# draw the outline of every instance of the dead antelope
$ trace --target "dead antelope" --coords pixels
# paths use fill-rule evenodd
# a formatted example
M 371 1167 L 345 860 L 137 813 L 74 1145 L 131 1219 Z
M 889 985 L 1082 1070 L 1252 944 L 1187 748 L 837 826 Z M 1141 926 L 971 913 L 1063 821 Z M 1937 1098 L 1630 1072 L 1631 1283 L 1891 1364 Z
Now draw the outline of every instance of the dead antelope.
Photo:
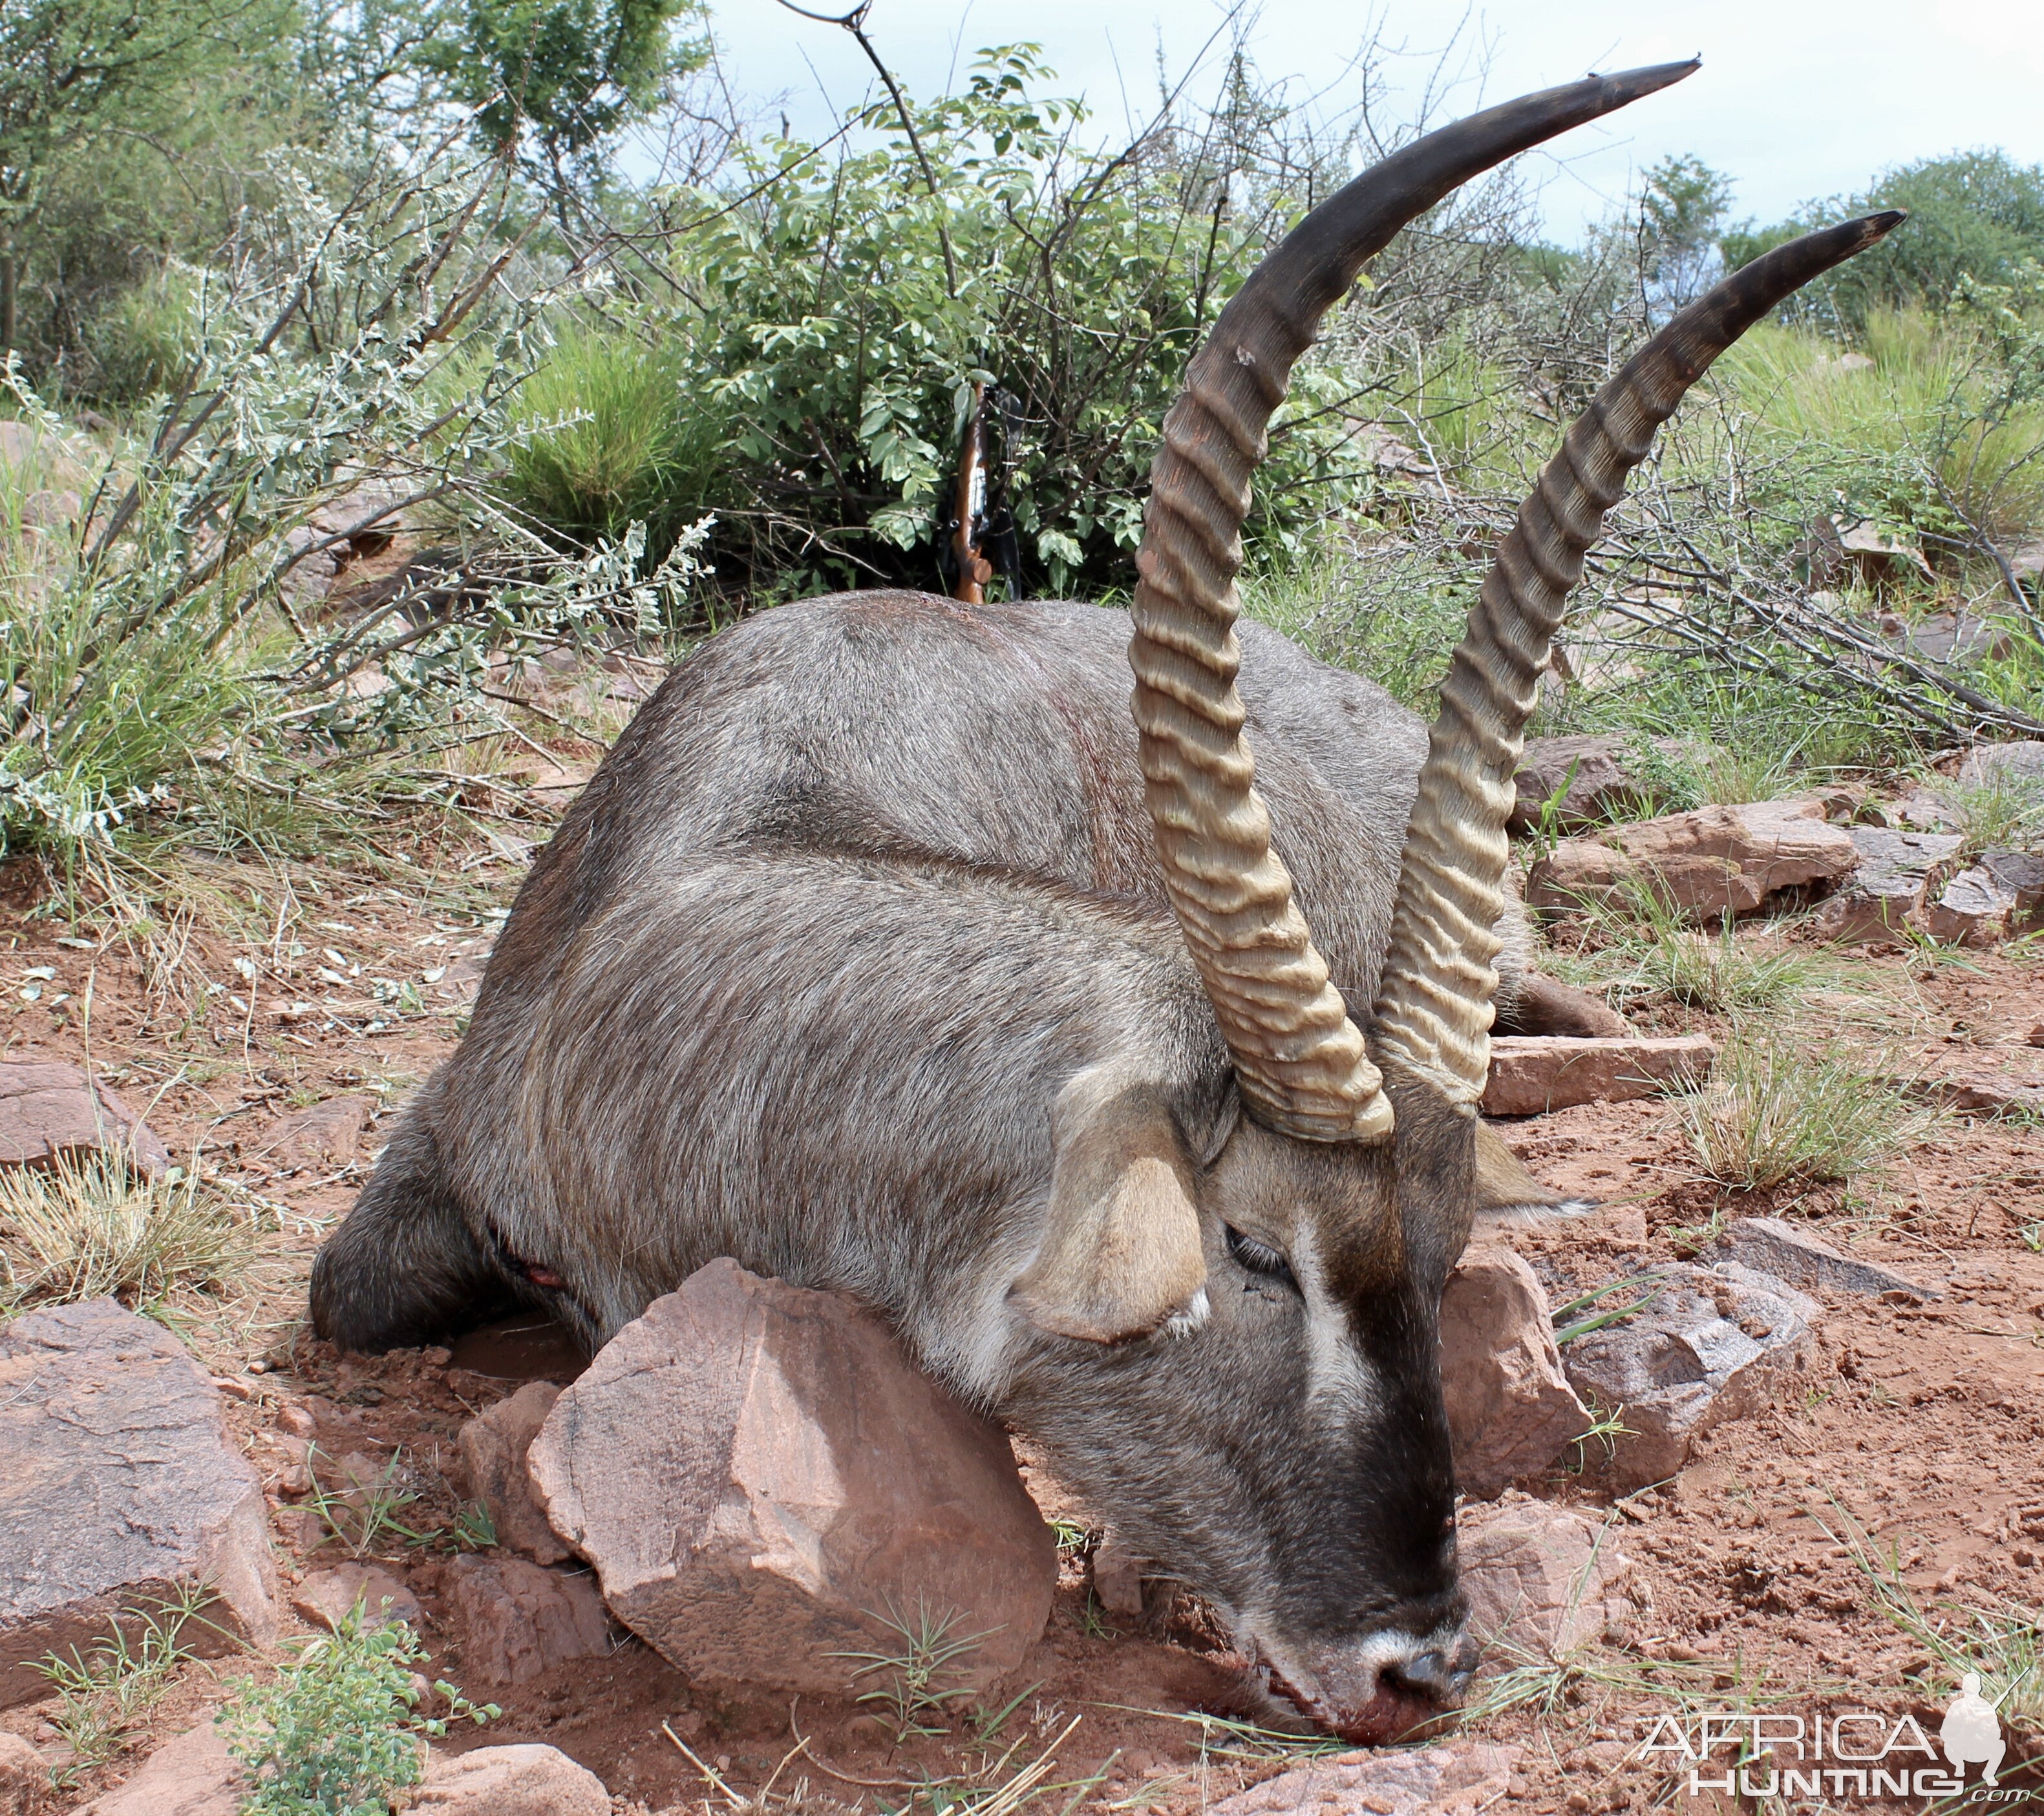
M 1512 772 L 1560 612 L 1606 512 L 1687 387 L 1735 338 L 1803 282 L 1888 231 L 1889 214 L 1818 232 L 1765 255 L 1682 313 L 1623 367 L 1573 427 L 1499 549 L 1427 732 L 1371 684 L 1315 663 L 1270 631 L 1235 626 L 1239 534 L 1269 420 L 1320 319 L 1400 225 L 1498 161 L 1686 75 L 1687 63 L 1590 79 L 1501 106 L 1414 142 L 1312 211 L 1220 317 L 1163 428 L 1130 613 L 1056 602 L 978 609 L 902 592 L 816 599 L 759 615 L 691 655 L 629 728 L 536 865 L 497 946 L 467 1039 L 410 1106 L 353 1213 L 318 1258 L 312 1303 L 322 1334 L 357 1349 L 423 1341 L 516 1302 L 548 1307 L 597 1344 L 712 1257 L 870 1300 L 936 1376 L 1044 1443 L 1065 1477 L 1136 1549 L 1219 1605 L 1271 1702 L 1359 1741 L 1381 1741 L 1453 1705 L 1468 1669 L 1436 1344 L 1437 1300 L 1480 1205 L 1520 1189 L 1480 1179 L 1480 1099 L 1497 981 Z

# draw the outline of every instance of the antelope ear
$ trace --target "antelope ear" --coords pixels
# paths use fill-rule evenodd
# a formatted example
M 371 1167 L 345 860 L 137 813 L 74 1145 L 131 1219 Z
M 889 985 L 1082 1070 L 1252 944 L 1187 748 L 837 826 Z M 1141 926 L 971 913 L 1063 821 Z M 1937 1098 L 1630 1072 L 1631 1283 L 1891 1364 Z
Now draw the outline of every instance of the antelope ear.
M 1473 1227 L 1478 1234 L 1502 1227 L 1538 1223 L 1550 1219 L 1570 1217 L 1596 1208 L 1596 1200 L 1567 1195 L 1539 1181 L 1523 1165 L 1495 1131 L 1479 1121 L 1475 1131 L 1472 1179 L 1472 1211 Z
M 1174 1315 L 1189 1310 L 1204 1285 L 1206 1265 L 1193 1191 L 1194 1166 L 1160 1083 L 1135 1078 L 1124 1066 L 1110 1062 L 1082 1070 L 1060 1092 L 1052 1111 L 1053 1177 L 1042 1237 L 1035 1257 L 1009 1291 L 1010 1301 L 1041 1329 L 1057 1335 L 1108 1342 L 1152 1332 Z

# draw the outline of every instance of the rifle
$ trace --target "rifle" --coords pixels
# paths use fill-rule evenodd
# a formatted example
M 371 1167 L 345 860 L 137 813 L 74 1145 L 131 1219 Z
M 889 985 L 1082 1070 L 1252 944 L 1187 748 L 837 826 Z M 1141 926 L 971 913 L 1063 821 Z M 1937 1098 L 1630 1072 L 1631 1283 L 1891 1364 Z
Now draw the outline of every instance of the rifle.
M 984 586 L 998 569 L 1011 601 L 1021 597 L 1019 545 L 1007 500 L 1013 440 L 1011 402 L 997 386 L 993 396 L 1001 416 L 1001 463 L 997 478 L 989 474 L 987 387 L 978 381 L 972 386 L 972 405 L 965 421 L 948 515 L 941 520 L 938 545 L 939 569 L 950 597 L 964 604 L 984 604 Z

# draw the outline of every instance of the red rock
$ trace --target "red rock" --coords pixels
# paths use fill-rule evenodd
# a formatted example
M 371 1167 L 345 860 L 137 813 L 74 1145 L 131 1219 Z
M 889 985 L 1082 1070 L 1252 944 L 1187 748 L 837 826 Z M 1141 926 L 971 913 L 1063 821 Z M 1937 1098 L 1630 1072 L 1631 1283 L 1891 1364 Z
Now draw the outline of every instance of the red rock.
M 1839 891 L 1823 903 L 1813 919 L 1815 930 L 1827 939 L 1842 943 L 1907 946 L 1911 943 L 1927 889 L 1955 858 L 1963 842 L 1957 835 L 1915 832 L 1865 826 L 1851 827 L 1850 833 L 1861 862 Z
M 1859 858 L 1850 831 L 1826 821 L 1821 801 L 1805 800 L 1713 806 L 1616 827 L 1600 839 L 1563 839 L 1529 874 L 1526 899 L 1531 908 L 1568 910 L 1585 900 L 1611 896 L 1629 878 L 1650 887 L 1673 908 L 1705 918 L 1757 912 L 1786 890 L 1829 887 L 1852 873 Z
M 0 1165 L 50 1165 L 61 1155 L 100 1150 L 126 1152 L 140 1170 L 153 1177 L 167 1169 L 170 1158 L 161 1142 L 109 1087 L 90 1079 L 76 1066 L 53 1062 L 0 1062 Z
M 386 1570 L 357 1563 L 347 1563 L 309 1575 L 291 1595 L 291 1606 L 305 1619 L 331 1630 L 359 1606 L 363 1609 L 364 1628 L 375 1629 L 399 1620 L 417 1628 L 422 1618 L 421 1607 L 406 1584 Z
M 79 1816 L 238 1816 L 244 1789 L 243 1774 L 220 1730 L 209 1719 L 158 1748 L 129 1779 L 84 1807 Z
M 1420 1749 L 1359 1750 L 1308 1761 L 1211 1805 L 1211 1816 L 1467 1816 L 1500 1807 L 1522 1748 L 1458 1741 Z
M 463 1637 L 463 1668 L 467 1676 L 482 1684 L 500 1685 L 528 1683 L 558 1664 L 578 1658 L 608 1657 L 613 1649 L 609 1624 L 596 1584 L 587 1573 L 544 1569 L 520 1558 L 457 1557 L 448 1569 L 448 1595 Z
M 459 1446 L 472 1495 L 484 1504 L 493 1520 L 498 1543 L 545 1565 L 566 1560 L 572 1553 L 552 1529 L 534 1495 L 525 1471 L 529 1445 L 560 1395 L 561 1388 L 551 1382 L 533 1381 L 469 1421 L 460 1433 Z
M 1806 1229 L 1775 1218 L 1748 1218 L 1735 1220 L 1710 1247 L 1710 1258 L 1725 1257 L 1804 1291 L 1832 1290 L 1868 1296 L 1898 1290 L 1927 1301 L 1942 1294 L 1878 1265 L 1838 1251 Z
M 330 1099 L 286 1114 L 271 1126 L 261 1145 L 250 1158 L 264 1161 L 281 1169 L 343 1165 L 353 1161 L 371 1108 L 364 1099 L 344 1096 Z
M 1663 1094 L 1670 1087 L 1695 1082 L 1708 1075 L 1718 1050 L 1708 1036 L 1581 1040 L 1560 1037 L 1497 1037 L 1490 1042 L 1490 1072 L 1481 1107 L 1486 1116 L 1537 1115 L 1585 1103 L 1626 1101 Z
M 1903 1081 L 1909 1093 L 1958 1112 L 1972 1115 L 1999 1115 L 2044 1113 L 2044 1081 L 2004 1075 L 1981 1074 Z
M 560 1398 L 530 1449 L 527 1469 L 555 1528 L 598 1568 L 612 1611 L 691 1677 L 840 1695 L 865 1685 L 845 1654 L 900 1644 L 877 1618 L 890 1608 L 911 1620 L 920 1608 L 983 1639 L 951 1663 L 949 1679 L 962 1690 L 982 1689 L 1018 1665 L 1047 1622 L 1057 1578 L 1055 1540 L 1020 1484 L 1005 1436 L 917 1371 L 880 1321 L 844 1296 L 791 1287 L 717 1260 L 622 1330 Z
M 155 1610 L 190 1584 L 209 1584 L 214 1599 L 182 1630 L 185 1644 L 205 1654 L 231 1649 L 238 1637 L 267 1644 L 278 1618 L 265 1505 L 258 1476 L 227 1431 L 221 1397 L 202 1369 L 162 1326 L 104 1299 L 37 1311 L 0 1328 L 0 1707 L 44 1697 L 49 1687 L 33 1663 L 52 1651 L 87 1650 L 107 1637 L 109 1620 Z
M 0 1816 L 42 1816 L 53 1804 L 48 1766 L 29 1741 L 13 1733 L 0 1732 Z
M 1516 1499 L 1497 1507 L 1465 1511 L 1458 1523 L 1458 1545 L 1463 1590 L 1470 1603 L 1471 1632 L 1485 1645 L 1503 1647 L 1508 1664 L 1527 1651 L 1562 1658 L 1599 1638 L 1621 1633 L 1635 1611 L 1619 1589 L 1632 1568 L 1601 1523 L 1536 1499 Z
M 597 1776 L 551 1745 L 528 1744 L 482 1747 L 455 1756 L 436 1753 L 430 1758 L 422 1782 L 405 1806 L 409 1811 L 436 1813 L 436 1816 L 609 1816 L 611 1804 L 608 1791 Z
M 1554 827 L 1573 830 L 1654 804 L 1654 785 L 1646 772 L 1655 759 L 1670 767 L 1692 766 L 1708 758 L 1708 751 L 1680 739 L 1664 738 L 1644 740 L 1616 734 L 1527 739 L 1513 781 L 1517 797 L 1507 830 L 1521 835 L 1539 827 L 1548 803 L 1560 795 L 1550 816 Z
M 1475 1499 L 1489 1499 L 1516 1480 L 1544 1469 L 1593 1422 L 1562 1374 L 1545 1292 L 1524 1260 L 1500 1243 L 1473 1244 L 1464 1254 L 1443 1294 L 1439 1317 L 1443 1380 L 1458 1487 Z

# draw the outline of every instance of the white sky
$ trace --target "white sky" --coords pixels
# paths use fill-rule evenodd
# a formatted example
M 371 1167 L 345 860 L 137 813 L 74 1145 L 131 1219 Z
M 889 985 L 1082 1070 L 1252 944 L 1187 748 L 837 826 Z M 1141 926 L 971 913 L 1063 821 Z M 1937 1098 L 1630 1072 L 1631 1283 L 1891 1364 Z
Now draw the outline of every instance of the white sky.
M 1804 199 L 1854 190 L 1886 166 L 1955 150 L 1999 144 L 2023 163 L 2044 163 L 2044 0 L 1518 0 L 1471 8 L 1459 0 L 1391 0 L 1340 6 L 1325 0 L 1263 0 L 1249 43 L 1266 79 L 1290 79 L 1301 98 L 1324 88 L 1337 106 L 1358 92 L 1344 66 L 1372 26 L 1408 53 L 1393 69 L 1394 81 L 1420 82 L 1462 28 L 1450 113 L 1600 71 L 1703 56 L 1697 75 L 1600 124 L 1576 129 L 1541 156 L 1547 232 L 1566 242 L 1624 195 L 1632 172 L 1669 152 L 1693 152 L 1735 180 L 1734 214 L 1774 221 Z M 1108 130 L 1154 106 L 1159 45 L 1174 80 L 1199 54 L 1224 15 L 1209 0 L 874 0 L 867 33 L 912 95 L 933 93 L 983 44 L 1020 40 L 1039 42 L 1063 94 L 1083 94 Z M 820 136 L 874 81 L 855 42 L 839 28 L 800 20 L 770 0 L 713 0 L 713 21 L 732 81 L 751 98 L 777 100 L 798 131 Z M 813 11 L 841 11 L 851 0 L 803 0 Z

